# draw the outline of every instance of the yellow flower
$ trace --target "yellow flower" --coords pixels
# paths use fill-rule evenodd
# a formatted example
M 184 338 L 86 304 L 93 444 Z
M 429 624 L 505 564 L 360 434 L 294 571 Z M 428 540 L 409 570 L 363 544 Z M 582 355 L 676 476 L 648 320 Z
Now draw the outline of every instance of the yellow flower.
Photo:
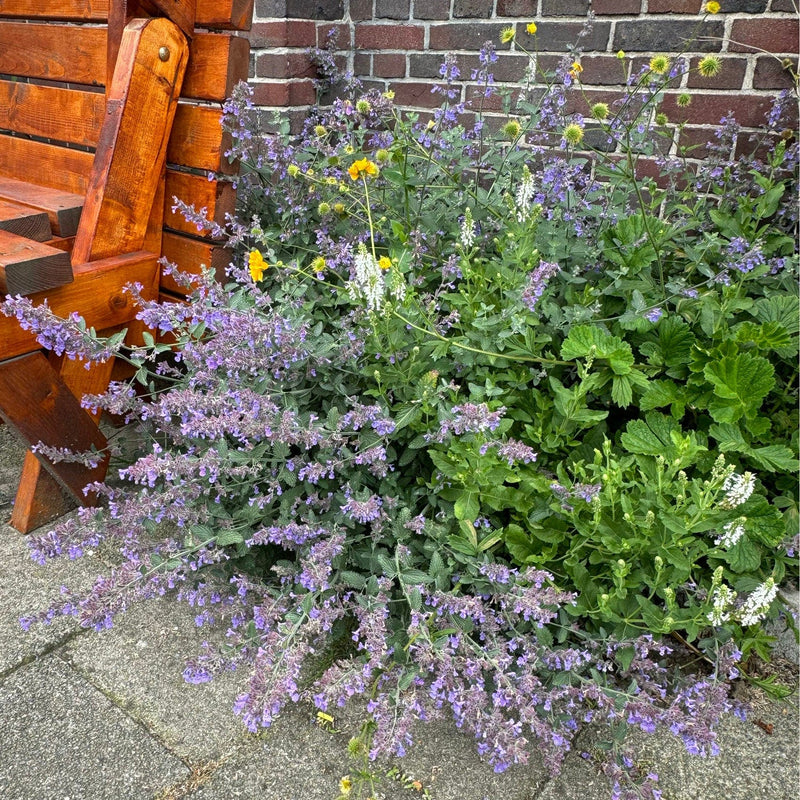
M 713 77 L 719 74 L 722 68 L 722 63 L 719 57 L 715 55 L 707 55 L 701 59 L 698 65 L 698 70 L 701 76 L 706 77 Z
M 569 145 L 576 145 L 580 143 L 584 136 L 583 128 L 578 123 L 571 123 L 564 128 L 563 137 Z
M 623 60 L 627 57 L 625 51 L 620 49 L 616 54 L 616 56 L 619 60 Z
M 248 264 L 251 277 L 255 283 L 262 280 L 264 272 L 269 267 L 259 250 L 252 250 L 249 254 Z
M 311 265 L 312 270 L 317 273 L 323 272 L 326 266 L 326 262 L 323 256 L 318 256 L 312 260 Z
M 295 164 L 291 164 L 287 167 L 287 171 L 290 177 L 296 177 L 300 171 L 299 167 Z
M 320 137 L 327 135 L 327 129 L 323 125 L 319 124 L 314 127 L 314 134 Z
M 651 71 L 657 74 L 664 74 L 670 68 L 670 59 L 665 55 L 661 54 L 655 56 L 650 59 L 649 66 Z
M 392 263 L 389 257 L 385 256 L 381 256 L 378 260 L 378 264 L 381 270 L 387 270 L 391 268 Z
M 609 114 L 609 107 L 606 103 L 602 102 L 598 102 L 591 107 L 591 111 L 592 117 L 598 120 L 603 120 L 607 118 Z
M 362 176 L 376 176 L 379 170 L 375 163 L 365 158 L 363 158 L 356 161 L 348 168 L 348 172 L 352 180 L 357 180 Z
M 584 71 L 581 65 L 578 61 L 574 61 L 571 66 L 569 73 L 573 78 L 578 79 L 580 74 Z
M 715 0 L 709 0 L 704 7 L 705 11 L 711 14 L 717 14 L 720 10 L 720 3 Z
M 516 120 L 509 120 L 503 127 L 503 131 L 506 136 L 510 139 L 514 140 L 520 135 L 521 129 L 520 123 Z
M 501 30 L 500 35 L 500 39 L 501 43 L 508 43 L 512 41 L 515 37 L 515 27 L 511 26 L 505 28 Z
M 344 776 L 340 781 L 339 785 L 340 791 L 342 795 L 349 795 L 351 791 L 352 787 L 352 781 L 349 776 Z
M 537 26 L 535 22 L 531 22 L 527 24 L 526 29 L 527 33 L 531 35 L 535 35 L 537 31 Z

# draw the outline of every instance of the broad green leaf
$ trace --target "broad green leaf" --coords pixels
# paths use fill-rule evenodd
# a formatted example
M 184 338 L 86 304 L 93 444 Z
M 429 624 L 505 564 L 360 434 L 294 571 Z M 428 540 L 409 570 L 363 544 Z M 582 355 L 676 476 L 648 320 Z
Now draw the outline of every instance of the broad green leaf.
M 739 573 L 752 572 L 758 569 L 760 565 L 761 559 L 759 548 L 751 542 L 748 536 L 742 536 L 738 542 L 724 554 L 732 571 Z
M 480 512 L 480 505 L 477 491 L 464 491 L 456 500 L 454 506 L 454 514 L 457 520 L 466 520 L 472 522 L 477 518 Z
M 751 538 L 764 544 L 769 547 L 775 547 L 783 540 L 785 532 L 785 523 L 779 510 L 768 502 L 766 498 L 759 495 L 754 495 L 746 503 L 736 509 L 746 520 L 746 531 Z
M 752 449 L 747 453 L 762 469 L 772 472 L 783 472 L 796 473 L 799 468 L 798 460 L 790 449 L 783 445 L 771 445 Z
M 790 336 L 800 334 L 800 298 L 795 294 L 788 293 L 757 299 L 752 312 L 761 323 L 774 322 L 784 328 Z
M 216 542 L 217 546 L 226 546 L 240 543 L 244 541 L 244 535 L 239 531 L 232 531 L 224 531 L 216 536 Z
M 750 447 L 737 425 L 730 423 L 722 423 L 720 424 L 712 424 L 709 429 L 709 435 L 716 440 L 719 448 L 723 452 L 734 452 L 745 453 L 749 452 Z
M 745 353 L 740 353 L 734 356 L 725 356 L 717 361 L 706 364 L 703 371 L 705 377 L 713 385 L 715 396 L 709 404 L 709 411 L 716 422 L 734 422 L 746 414 L 750 416 L 759 408 L 764 398 L 774 386 L 774 369 L 767 359 Z
M 686 404 L 686 398 L 685 391 L 674 382 L 666 380 L 651 380 L 647 389 L 639 402 L 641 409 L 646 411 L 670 405 L 672 417 L 679 419 L 684 415 Z
M 561 357 L 566 360 L 589 357 L 608 360 L 610 368 L 617 374 L 621 375 L 629 372 L 634 362 L 634 358 L 629 344 L 596 325 L 579 325 L 571 328 L 568 337 L 564 340 L 561 350 Z
M 614 403 L 623 408 L 627 408 L 632 401 L 632 389 L 631 382 L 627 375 L 615 375 L 612 381 L 612 387 L 611 396 Z
M 395 424 L 395 432 L 396 432 L 416 421 L 421 417 L 422 411 L 420 404 L 416 403 L 406 403 L 398 406 L 393 409 L 393 420 Z
M 676 452 L 671 436 L 672 432 L 682 433 L 681 428 L 675 420 L 657 412 L 650 412 L 642 419 L 631 420 L 626 427 L 626 431 L 621 436 L 621 443 L 629 453 L 657 456 Z
M 506 527 L 504 533 L 504 543 L 515 562 L 520 565 L 525 564 L 530 556 L 534 554 L 536 545 L 520 526 L 512 524 Z

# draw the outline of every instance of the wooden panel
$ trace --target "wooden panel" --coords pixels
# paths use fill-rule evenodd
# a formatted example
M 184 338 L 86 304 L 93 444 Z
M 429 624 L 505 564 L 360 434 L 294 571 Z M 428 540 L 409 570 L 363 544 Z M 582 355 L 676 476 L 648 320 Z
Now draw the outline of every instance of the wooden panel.
M 236 170 L 236 165 L 230 163 L 223 154 L 230 146 L 230 137 L 223 132 L 221 125 L 222 111 L 206 106 L 200 106 L 180 103 L 177 110 L 167 152 L 167 163 L 194 168 L 221 172 L 229 174 Z
M 87 325 L 99 330 L 125 324 L 134 319 L 137 309 L 130 295 L 122 290 L 127 283 L 137 282 L 146 287 L 145 296 L 155 297 L 158 278 L 157 255 L 149 253 L 133 253 L 97 262 L 87 267 L 74 267 L 74 281 L 66 286 L 31 296 L 30 300 L 37 306 L 46 300 L 52 310 L 57 316 L 66 317 L 75 310 L 79 310 Z M 0 360 L 33 351 L 40 348 L 34 336 L 22 330 L 16 319 L 0 315 Z
M 105 85 L 106 30 L 102 28 L 56 24 L 32 24 L 0 20 L 0 73 L 42 79 L 89 85 Z M 249 46 L 247 39 L 229 34 L 198 33 L 190 43 L 190 55 L 181 95 L 185 97 L 216 101 L 227 99 L 238 80 L 246 80 L 248 72 Z
M 0 128 L 24 134 L 87 146 L 95 146 L 105 114 L 105 97 L 100 93 L 0 80 Z
M 74 244 L 73 263 L 89 262 L 120 252 L 131 252 L 142 247 L 155 192 L 162 172 L 168 140 L 188 57 L 188 45 L 181 31 L 169 20 L 160 18 L 149 20 L 136 20 L 127 26 L 123 35 L 113 83 L 108 93 L 108 106 L 95 158 L 84 210 Z M 158 53 L 166 46 L 169 57 L 163 62 Z
M 220 246 L 216 246 L 208 242 L 194 239 L 174 233 L 166 232 L 163 238 L 162 252 L 165 258 L 178 266 L 181 271 L 191 274 L 200 274 L 202 266 L 213 268 L 219 281 L 225 278 L 225 270 L 232 256 L 231 251 Z M 187 289 L 178 283 L 170 276 L 162 273 L 160 284 L 161 289 L 179 294 L 186 294 Z
M 35 19 L 54 19 L 96 21 L 104 21 L 108 19 L 109 0 L 3 0 L 0 10 L 2 16 Z M 240 30 L 249 30 L 251 25 L 254 0 L 197 0 L 196 17 L 196 26 L 201 27 Z
M 221 101 L 229 97 L 236 83 L 242 80 L 247 80 L 249 65 L 249 43 L 247 39 L 226 34 L 196 34 L 190 46 L 190 56 L 181 96 L 216 101 Z
M 0 25 L 0 73 L 82 84 L 103 84 L 105 76 L 105 61 L 106 33 L 105 29 L 80 26 L 52 25 L 2 21 Z
M 66 447 L 79 453 L 94 449 L 102 452 L 107 446 L 107 441 L 88 414 L 81 408 L 79 402 L 40 352 L 20 358 L 0 363 L 0 414 L 15 433 L 31 445 L 41 442 L 52 447 Z M 40 462 L 77 502 L 85 505 L 94 499 L 84 495 L 83 489 L 88 483 L 104 479 L 108 456 L 96 467 L 90 468 L 78 463 L 62 462 L 54 464 L 45 457 L 38 454 Z
M 61 286 L 72 281 L 72 272 L 69 254 L 36 241 L 4 231 L 0 229 L 0 294 L 27 295 Z
M 205 217 L 221 225 L 225 224 L 226 214 L 234 214 L 236 201 L 235 191 L 229 182 L 208 181 L 205 176 L 168 170 L 166 180 L 166 194 L 164 220 L 165 226 L 174 230 L 201 236 L 196 226 L 184 219 L 180 212 L 172 210 L 173 200 L 175 196 L 187 203 L 193 204 L 196 209 L 206 208 Z
M 92 153 L 10 136 L 0 136 L 0 175 L 19 178 L 22 172 L 26 180 L 39 185 L 82 195 L 86 192 L 94 158 Z
M 20 532 L 25 534 L 54 520 L 66 513 L 74 507 L 74 503 L 56 480 L 47 471 L 31 451 L 26 451 L 22 472 L 13 507 L 10 525 Z
M 64 192 L 10 178 L 0 177 L 0 197 L 47 213 L 54 233 L 60 236 L 73 236 L 77 230 L 83 206 L 84 200 L 82 195 Z
M 51 239 L 52 233 L 49 219 L 46 212 L 28 207 L 5 200 L 0 199 L 0 229 L 36 241 L 43 242 Z

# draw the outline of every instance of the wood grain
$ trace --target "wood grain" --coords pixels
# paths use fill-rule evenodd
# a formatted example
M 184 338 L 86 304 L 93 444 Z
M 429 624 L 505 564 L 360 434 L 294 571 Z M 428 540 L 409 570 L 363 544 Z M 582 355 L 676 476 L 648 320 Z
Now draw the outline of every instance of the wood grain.
M 0 415 L 18 436 L 32 446 L 40 442 L 53 447 L 64 447 L 79 452 L 106 450 L 107 441 L 94 422 L 81 407 L 79 402 L 40 352 L 0 363 Z M 83 505 L 90 504 L 95 498 L 84 494 L 84 487 L 92 481 L 102 480 L 106 471 L 108 456 L 96 467 L 90 468 L 78 463 L 63 462 L 53 463 L 43 455 L 36 455 L 41 464 L 68 492 L 72 498 Z
M 102 86 L 106 84 L 106 29 L 74 25 L 38 23 L 34 24 L 0 20 L 0 73 L 76 84 Z M 227 98 L 238 81 L 248 79 L 249 42 L 245 38 L 226 33 L 196 33 L 190 45 L 190 56 L 180 97 L 222 102 Z
M 3 0 L 0 10 L 0 15 L 15 18 L 42 19 L 54 19 L 101 22 L 108 20 L 109 0 Z M 196 26 L 215 29 L 238 30 L 250 30 L 254 0 L 197 0 L 196 17 Z
M 72 509 L 75 503 L 56 480 L 45 469 L 33 453 L 29 449 L 26 453 L 9 524 L 20 532 L 26 534 L 58 518 Z
M 83 196 L 69 192 L 65 192 L 18 180 L 0 176 L 0 198 L 14 202 L 47 213 L 54 233 L 60 236 L 73 236 L 77 230 L 84 202 Z
M 47 245 L 0 229 L 0 294 L 7 294 L 27 296 L 42 291 L 62 286 L 71 282 L 73 278 L 69 254 Z
M 88 326 L 100 330 L 127 323 L 136 317 L 137 308 L 128 292 L 123 291 L 126 284 L 136 282 L 145 286 L 144 296 L 151 298 L 156 296 L 158 281 L 158 255 L 146 252 L 138 252 L 114 257 L 88 265 L 78 266 L 73 269 L 74 281 L 57 289 L 32 295 L 30 299 L 35 305 L 39 305 L 46 300 L 54 314 L 64 318 L 77 309 Z M 34 336 L 21 329 L 16 319 L 0 315 L 0 360 L 30 352 L 39 348 Z
M 108 92 L 107 111 L 94 160 L 86 202 L 73 249 L 73 263 L 89 262 L 120 252 L 131 252 L 142 247 L 155 191 L 163 168 L 169 136 L 188 57 L 188 46 L 182 32 L 167 19 L 135 20 L 126 27 L 121 44 L 113 83 Z M 167 47 L 168 59 L 163 62 L 158 54 Z
M 196 209 L 206 208 L 206 217 L 222 226 L 225 222 L 226 214 L 235 212 L 236 197 L 235 192 L 230 183 L 219 181 L 208 181 L 205 177 L 168 169 L 166 179 L 166 197 L 164 219 L 165 226 L 173 230 L 196 235 L 201 235 L 196 226 L 185 219 L 180 212 L 172 210 L 174 196 L 186 202 L 194 205 Z
M 230 163 L 223 154 L 230 146 L 230 137 L 222 131 L 221 122 L 222 111 L 209 107 L 180 103 L 177 109 L 167 151 L 167 162 L 176 165 L 228 174 L 236 170 L 236 165 Z
M 232 256 L 231 251 L 220 246 L 216 246 L 208 242 L 169 232 L 165 232 L 163 239 L 162 251 L 165 258 L 178 266 L 181 271 L 190 274 L 200 274 L 203 266 L 212 268 L 220 281 L 224 280 L 226 268 Z M 162 273 L 160 284 L 161 289 L 180 295 L 185 295 L 188 290 L 170 276 Z
M 0 229 L 35 241 L 44 242 L 52 239 L 52 232 L 47 212 L 24 206 L 10 201 L 0 199 Z
M 24 164 L 24 178 L 34 184 L 84 196 L 87 188 L 94 158 L 92 153 L 22 138 L 7 136 L 0 136 L 0 176 L 18 178 Z

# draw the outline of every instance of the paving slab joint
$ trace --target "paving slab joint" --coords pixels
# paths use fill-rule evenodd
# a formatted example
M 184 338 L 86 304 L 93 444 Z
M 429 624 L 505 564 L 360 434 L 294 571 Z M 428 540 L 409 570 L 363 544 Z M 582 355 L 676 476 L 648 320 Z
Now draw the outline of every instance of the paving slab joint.
M 30 654 L 21 658 L 20 661 L 4 670 L 0 670 L 0 683 L 20 669 L 48 656 L 78 637 L 88 633 L 89 629 L 78 628 L 67 633 L 58 640 L 47 645 L 42 650 Z

